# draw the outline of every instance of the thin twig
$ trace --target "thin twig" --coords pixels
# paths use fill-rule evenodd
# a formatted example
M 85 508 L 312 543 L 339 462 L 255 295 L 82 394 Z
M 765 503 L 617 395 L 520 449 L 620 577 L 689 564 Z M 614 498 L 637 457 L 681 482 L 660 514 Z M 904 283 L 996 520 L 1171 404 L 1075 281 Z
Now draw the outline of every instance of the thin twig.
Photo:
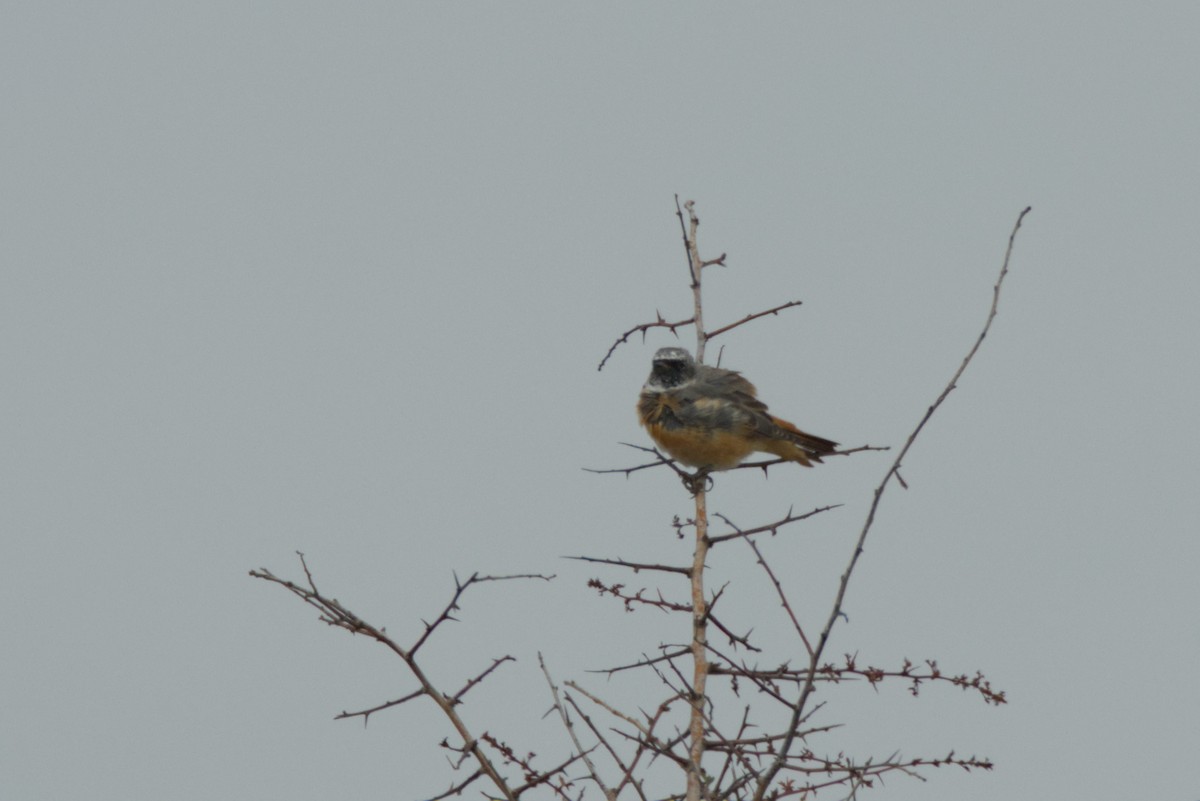
M 335 717 L 335 720 L 347 719 L 354 717 L 363 717 L 365 726 L 371 714 L 393 707 L 398 706 L 425 695 L 425 689 L 419 689 L 401 698 L 386 702 L 371 708 L 354 712 L 350 712 L 344 711 Z
M 707 339 L 710 340 L 720 335 L 756 319 L 771 315 L 776 315 L 781 311 L 802 305 L 802 301 L 794 300 L 785 303 L 770 309 L 748 315 L 739 321 L 730 324 L 708 333 Z
M 482 770 L 477 770 L 468 777 L 468 778 L 456 785 L 452 785 L 447 791 L 439 795 L 433 797 L 428 801 L 441 801 L 452 796 L 461 794 L 468 786 L 479 778 L 484 775 Z
M 568 695 L 566 701 L 579 717 L 622 772 L 622 778 L 619 784 L 608 792 L 608 797 L 614 801 L 627 784 L 633 786 L 634 790 L 643 801 L 648 801 L 645 796 L 640 782 L 635 778 L 634 773 L 637 763 L 641 757 L 648 749 L 641 747 L 635 750 L 633 759 L 628 765 L 588 714 L 583 710 L 572 696 Z
M 648 728 L 631 716 L 617 709 L 610 704 L 584 688 L 576 682 L 572 681 L 566 681 L 563 685 L 578 692 L 593 703 L 607 711 L 614 716 L 628 723 L 633 726 L 644 736 L 649 736 L 650 732 Z
M 602 673 L 610 675 L 620 672 L 653 665 L 660 662 L 673 660 L 691 653 L 690 647 L 679 647 L 678 650 L 667 652 L 657 657 L 647 657 L 637 662 L 606 669 L 586 671 L 593 673 Z
M 529 578 L 548 580 L 553 577 L 537 574 L 494 576 L 474 574 L 463 583 L 455 577 L 455 592 L 450 602 L 432 624 L 426 624 L 426 629 L 414 645 L 408 648 L 401 646 L 381 629 L 368 623 L 345 607 L 335 599 L 324 596 L 317 590 L 314 579 L 303 554 L 298 553 L 306 577 L 307 587 L 277 577 L 266 569 L 250 570 L 250 576 L 280 585 L 320 612 L 320 619 L 328 624 L 375 640 L 396 654 L 405 664 L 421 686 L 421 693 L 430 697 L 449 720 L 463 742 L 460 751 L 464 757 L 469 753 L 506 801 L 517 801 L 517 794 L 500 774 L 456 710 L 456 699 L 447 696 L 436 688 L 417 661 L 416 651 L 443 622 L 453 619 L 450 613 L 457 608 L 458 601 L 469 587 L 479 583 Z
M 1010 235 L 999 276 L 994 286 L 992 302 L 984 325 L 978 337 L 945 388 L 918 423 L 875 491 L 872 503 L 848 565 L 840 580 L 838 590 L 828 619 L 809 660 L 814 675 L 818 663 L 838 618 L 842 613 L 842 606 L 851 576 L 863 551 L 865 540 L 873 524 L 881 499 L 891 479 L 896 475 L 905 456 L 926 424 L 956 386 L 958 381 L 974 357 L 987 334 L 997 313 L 1002 284 L 1008 273 L 1009 264 L 1016 236 L 1026 215 L 1032 210 L 1027 206 L 1019 215 Z M 781 744 L 778 756 L 757 779 L 753 801 L 763 801 L 774 778 L 785 765 L 794 737 L 790 736 Z M 811 676 L 803 688 L 792 715 L 789 732 L 795 732 L 807 700 L 814 688 L 814 682 Z M 735 793 L 736 785 L 728 789 Z
M 631 562 L 623 559 L 611 559 L 583 556 L 566 556 L 561 558 L 618 566 L 630 569 L 636 573 L 642 570 L 666 572 L 690 576 L 692 568 L 667 565 Z
M 762 469 L 764 475 L 768 475 L 768 469 L 774 466 L 787 463 L 795 463 L 794 460 L 781 458 L 748 462 L 743 462 L 728 470 L 737 470 L 757 468 Z M 852 448 L 837 450 L 823 454 L 816 462 L 832 456 L 845 456 L 860 452 L 873 451 L 889 451 L 891 446 L 876 446 L 865 445 Z
M 798 515 L 793 515 L 790 509 L 787 516 L 780 520 L 751 529 L 745 530 L 740 529 L 725 516 L 721 514 L 716 514 L 721 520 L 735 530 L 731 533 L 708 538 L 711 546 L 733 539 L 747 538 L 760 533 L 770 533 L 773 537 L 780 528 L 789 524 L 807 519 L 821 513 L 842 507 L 844 504 L 834 504 L 816 508 L 808 512 Z
M 640 332 L 644 343 L 647 330 L 660 327 L 669 329 L 671 333 L 677 336 L 677 328 L 694 323 L 693 317 L 673 323 L 665 321 L 660 312 L 656 311 L 656 321 L 635 326 L 622 334 L 613 344 L 599 364 L 597 370 L 601 371 L 616 349 L 622 344 L 628 342 L 630 336 Z
M 558 688 L 554 682 L 546 666 L 542 653 L 539 651 L 537 655 L 539 664 L 550 689 L 554 703 L 554 707 L 559 712 L 560 718 L 578 754 L 584 763 L 591 778 L 608 801 L 615 801 L 617 794 L 606 786 L 589 755 L 591 749 L 585 749 L 579 741 L 572 722 L 560 698 Z
M 512 661 L 516 659 L 510 655 L 494 659 L 491 665 L 485 669 L 479 674 L 472 678 L 456 693 L 450 698 L 455 704 L 459 703 L 466 693 L 481 682 L 498 667 L 505 662 Z
M 813 649 L 784 591 L 781 583 L 764 557 L 755 541 L 749 537 L 745 537 L 744 540 L 754 552 L 757 561 L 767 574 L 774 587 L 780 599 L 781 605 L 787 613 L 797 633 L 804 645 L 808 654 L 812 655 Z
M 628 468 L 604 469 L 582 468 L 587 472 L 598 474 L 623 473 L 627 478 L 631 473 L 645 469 L 664 465 L 670 467 L 685 483 L 694 478 L 692 474 L 679 468 L 674 460 L 668 458 L 655 448 L 648 447 L 622 442 L 621 444 L 635 449 L 654 454 L 657 460 L 653 462 Z

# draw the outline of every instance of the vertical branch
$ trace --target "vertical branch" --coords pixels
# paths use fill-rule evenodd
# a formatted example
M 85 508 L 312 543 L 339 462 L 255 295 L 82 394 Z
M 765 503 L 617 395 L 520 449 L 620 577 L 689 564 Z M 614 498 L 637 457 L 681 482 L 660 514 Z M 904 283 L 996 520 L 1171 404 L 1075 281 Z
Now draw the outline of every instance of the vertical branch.
M 704 593 L 704 573 L 709 546 L 705 483 L 702 477 L 695 485 L 695 528 L 696 542 L 691 573 L 692 623 L 691 651 L 693 660 L 693 670 L 689 732 L 689 765 L 687 769 L 687 801 L 700 801 L 704 793 L 702 760 L 704 756 L 706 688 L 709 666 L 707 656 L 707 604 Z M 688 222 L 684 222 L 683 211 L 676 196 L 677 212 L 683 233 L 694 300 L 694 321 L 697 339 L 696 361 L 702 364 L 707 336 L 703 321 L 701 275 L 704 264 L 700 257 L 697 240 L 698 218 L 694 211 L 694 200 L 683 203 L 688 213 Z
M 704 327 L 702 312 L 701 285 L 701 272 L 704 265 L 699 254 L 697 242 L 697 232 L 699 220 L 694 211 L 694 201 L 686 201 L 682 206 L 688 210 L 688 220 L 686 224 L 679 203 L 678 195 L 676 195 L 677 213 L 683 233 L 685 248 L 688 259 L 690 284 L 694 297 L 694 321 L 697 339 L 696 358 L 697 363 L 703 363 L 705 348 L 708 337 Z
M 689 758 L 690 766 L 687 778 L 687 801 L 701 801 L 703 776 L 702 759 L 704 754 L 706 685 L 709 668 L 707 657 L 707 632 L 708 610 L 704 592 L 703 576 L 709 547 L 706 496 L 705 490 L 701 486 L 695 495 L 696 513 L 696 544 L 691 575 L 692 613 L 692 644 L 693 670 L 691 708 L 689 731 Z

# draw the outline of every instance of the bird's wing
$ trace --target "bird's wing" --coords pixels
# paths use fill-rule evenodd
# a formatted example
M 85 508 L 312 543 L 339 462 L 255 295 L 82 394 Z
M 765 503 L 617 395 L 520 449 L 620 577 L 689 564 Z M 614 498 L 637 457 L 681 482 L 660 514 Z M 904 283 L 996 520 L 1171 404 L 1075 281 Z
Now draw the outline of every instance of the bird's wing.
M 681 422 L 685 425 L 735 432 L 747 436 L 758 434 L 766 435 L 771 425 L 766 405 L 756 399 L 756 388 L 737 372 L 702 365 L 698 367 L 696 375 L 692 381 L 677 390 L 678 408 L 676 412 Z
M 773 440 L 786 440 L 807 448 L 811 447 L 809 441 L 830 445 L 830 451 L 835 444 L 807 434 L 788 422 L 769 414 L 767 405 L 756 397 L 756 387 L 738 372 L 700 365 L 695 380 L 689 387 L 688 406 L 694 407 L 697 415 L 706 411 L 709 424 L 747 436 Z

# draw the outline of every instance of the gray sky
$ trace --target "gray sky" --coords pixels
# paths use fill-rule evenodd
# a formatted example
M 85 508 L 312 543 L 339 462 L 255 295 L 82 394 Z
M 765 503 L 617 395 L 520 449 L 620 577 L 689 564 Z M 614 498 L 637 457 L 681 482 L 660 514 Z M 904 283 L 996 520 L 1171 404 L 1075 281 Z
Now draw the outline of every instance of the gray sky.
M 999 710 L 950 688 L 838 688 L 822 720 L 849 724 L 813 747 L 863 756 L 984 754 L 998 763 L 990 775 L 927 770 L 928 783 L 892 778 L 877 798 L 1195 798 L 1200 719 L 1196 371 L 1200 182 L 1200 8 L 1191 2 L 918 4 L 600 4 L 6 3 L 0 13 L 0 371 L 0 604 L 0 790 L 10 799 L 406 799 L 436 794 L 453 779 L 436 744 L 449 731 L 428 703 L 349 723 L 332 716 L 406 694 L 414 684 L 383 650 L 322 626 L 300 602 L 246 574 L 254 566 L 295 576 L 301 549 L 327 592 L 405 640 L 450 597 L 451 572 L 557 572 L 553 584 L 481 588 L 428 654 L 448 690 L 505 652 L 516 656 L 462 708 L 469 723 L 555 761 L 565 752 L 534 657 L 618 699 L 657 699 L 657 689 L 585 674 L 686 636 L 685 623 L 647 612 L 629 615 L 584 587 L 588 577 L 639 581 L 557 558 L 571 553 L 681 562 L 690 551 L 668 525 L 690 502 L 672 475 L 594 476 L 579 469 L 637 464 L 634 399 L 664 333 L 621 348 L 602 373 L 595 366 L 618 333 L 653 316 L 690 316 L 673 195 L 697 199 L 705 253 L 728 252 L 729 269 L 708 275 L 708 316 L 713 326 L 793 298 L 805 305 L 725 338 L 724 365 L 745 371 L 777 414 L 844 444 L 899 444 L 944 384 L 982 325 L 1007 236 L 1020 209 L 1031 204 L 997 322 L 976 363 L 904 465 L 910 489 L 887 496 L 831 650 L 884 666 L 935 657 L 950 672 L 983 670 L 1011 699 Z M 764 546 L 816 627 L 888 457 L 865 454 L 819 467 L 720 477 L 711 506 L 747 526 L 827 502 L 846 506 Z M 730 550 L 711 581 L 733 580 L 729 614 L 784 650 L 793 647 L 747 551 Z

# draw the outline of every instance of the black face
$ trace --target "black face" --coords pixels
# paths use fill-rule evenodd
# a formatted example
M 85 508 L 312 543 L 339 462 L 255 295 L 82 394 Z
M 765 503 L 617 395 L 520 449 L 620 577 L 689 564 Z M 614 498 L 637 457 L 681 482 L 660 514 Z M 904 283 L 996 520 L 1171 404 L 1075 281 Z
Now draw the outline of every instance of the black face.
M 675 387 L 691 379 L 695 373 L 695 364 L 685 353 L 682 357 L 672 354 L 664 357 L 658 356 L 654 359 L 649 383 L 668 389 Z

